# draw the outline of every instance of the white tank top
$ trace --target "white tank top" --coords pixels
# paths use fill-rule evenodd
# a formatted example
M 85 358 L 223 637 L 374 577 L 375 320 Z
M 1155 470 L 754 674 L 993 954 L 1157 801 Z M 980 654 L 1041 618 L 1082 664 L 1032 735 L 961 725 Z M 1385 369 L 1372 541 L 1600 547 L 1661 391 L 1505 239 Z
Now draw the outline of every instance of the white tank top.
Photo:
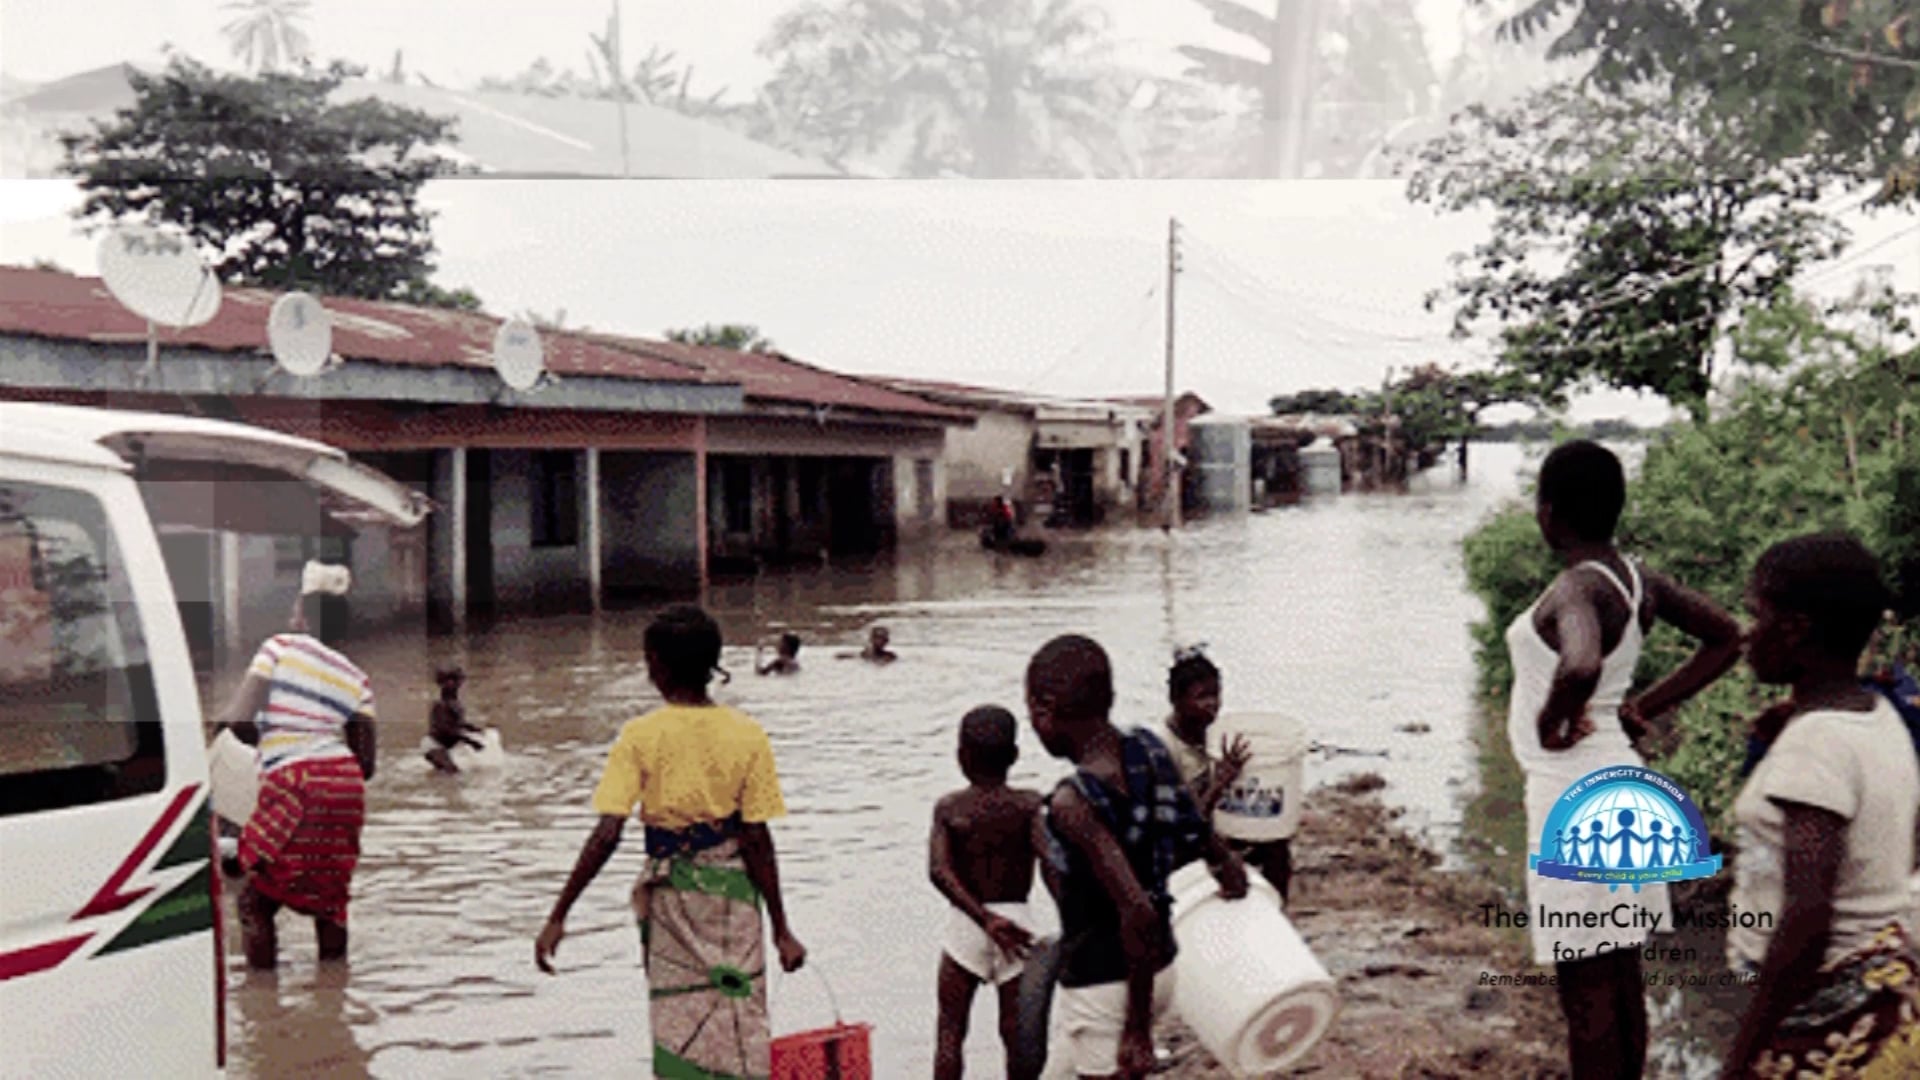
M 1640 760 L 1619 720 L 1618 709 L 1628 693 L 1644 642 L 1641 614 L 1644 587 L 1636 561 L 1625 559 L 1631 582 L 1630 588 L 1604 563 L 1589 559 L 1573 569 L 1590 567 L 1604 575 L 1628 602 L 1630 617 L 1618 643 L 1604 658 L 1600 677 L 1587 708 L 1596 731 L 1567 750 L 1553 751 L 1541 747 L 1537 718 L 1550 693 L 1559 657 L 1535 629 L 1534 617 L 1540 598 L 1509 625 L 1505 637 L 1514 673 L 1508 717 L 1509 738 L 1514 757 L 1529 775 L 1550 774 L 1571 781 L 1597 768 Z

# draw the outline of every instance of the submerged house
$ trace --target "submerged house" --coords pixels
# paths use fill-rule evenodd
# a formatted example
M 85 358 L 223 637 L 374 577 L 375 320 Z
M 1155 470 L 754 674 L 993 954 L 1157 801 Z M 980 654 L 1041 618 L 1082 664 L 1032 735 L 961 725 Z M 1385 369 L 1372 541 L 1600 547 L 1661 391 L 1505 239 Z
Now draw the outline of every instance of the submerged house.
M 958 528 L 978 524 L 995 496 L 1005 495 L 1028 516 L 1059 526 L 1097 525 L 1115 511 L 1130 511 L 1138 504 L 1146 437 L 1153 419 L 1149 409 L 1125 402 L 1057 397 L 934 381 L 893 377 L 883 380 L 890 387 L 960 410 L 974 419 L 970 428 L 951 431 L 947 444 L 948 520 Z
M 297 531 L 261 509 L 275 494 L 205 476 L 180 476 L 148 497 L 211 499 L 225 527 L 217 531 L 169 530 L 162 543 L 196 652 L 209 661 L 274 631 L 286 617 L 304 560 L 317 555 L 348 562 L 357 577 L 350 603 L 355 626 L 420 619 L 442 624 L 514 609 L 595 606 L 623 597 L 693 592 L 734 555 L 803 550 L 817 537 L 829 551 L 875 551 L 927 527 L 940 498 L 943 432 L 966 415 L 783 357 L 555 332 L 544 339 L 550 382 L 524 393 L 509 389 L 492 369 L 489 351 L 500 321 L 490 316 L 329 297 L 335 365 L 313 378 L 295 378 L 276 366 L 266 346 L 266 317 L 277 293 L 227 288 L 216 318 L 199 328 L 160 331 L 157 368 L 146 372 L 146 326 L 91 277 L 0 266 L 0 396 L 4 398 L 191 413 L 245 422 L 329 442 L 427 495 L 436 509 L 417 529 L 344 531 L 315 520 Z M 782 474 L 791 503 L 775 502 Z M 802 501 L 823 512 L 803 518 Z
M 871 381 L 829 371 L 775 352 L 744 351 L 596 335 L 593 340 L 648 358 L 688 365 L 742 387 L 743 407 L 739 413 L 713 417 L 706 423 L 706 525 L 710 557 L 715 568 L 731 573 L 784 564 L 816 564 L 836 558 L 870 555 L 936 530 L 948 493 L 944 460 L 949 437 L 962 436 L 975 423 L 973 414 Z

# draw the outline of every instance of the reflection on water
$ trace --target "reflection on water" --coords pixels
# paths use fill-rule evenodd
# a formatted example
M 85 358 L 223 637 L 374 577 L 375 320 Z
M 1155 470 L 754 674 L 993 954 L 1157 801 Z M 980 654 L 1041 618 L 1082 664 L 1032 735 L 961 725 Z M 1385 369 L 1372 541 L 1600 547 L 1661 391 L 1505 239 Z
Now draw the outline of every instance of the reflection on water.
M 792 816 L 775 828 L 793 922 L 848 1018 L 873 1022 L 877 1076 L 920 1075 L 931 1059 L 942 900 L 925 879 L 926 839 L 934 800 L 962 782 L 952 756 L 957 722 L 970 706 L 993 701 L 1022 712 L 1021 676 L 1030 653 L 1054 633 L 1087 632 L 1107 646 L 1116 664 L 1119 720 L 1144 723 L 1165 709 L 1165 672 L 1175 643 L 1206 642 L 1225 673 L 1225 710 L 1293 711 L 1322 743 L 1386 756 L 1324 756 L 1309 763 L 1310 783 L 1356 768 L 1382 771 L 1410 823 L 1446 842 L 1459 826 L 1458 788 L 1472 779 L 1473 670 L 1467 625 L 1480 611 L 1464 589 L 1458 540 L 1494 506 L 1517 491 L 1518 448 L 1476 448 L 1474 480 L 1462 487 L 1443 469 L 1404 496 L 1358 496 L 1233 520 L 1202 521 L 1170 539 L 1157 530 L 1120 529 L 1056 539 L 1044 559 L 992 557 L 964 533 L 884 562 L 713 588 L 707 602 L 726 630 L 733 681 L 717 694 L 756 715 L 773 738 Z M 382 1076 L 639 1075 L 647 1044 L 645 994 L 626 892 L 641 860 L 638 843 L 626 844 L 573 912 L 555 979 L 534 970 L 531 944 L 593 820 L 587 801 L 618 725 L 656 702 L 639 659 L 645 612 L 513 620 L 457 639 L 386 638 L 349 650 L 374 678 L 384 732 L 352 913 L 351 978 L 316 974 L 310 928 L 283 915 L 281 974 L 246 977 L 234 941 L 231 1008 L 235 1075 L 370 1074 Z M 446 659 L 465 663 L 469 716 L 502 731 L 509 761 L 498 772 L 439 777 L 415 754 L 433 696 L 432 664 Z M 820 1026 L 833 1014 L 816 979 L 772 980 L 776 1032 Z M 805 638 L 798 677 L 765 680 L 750 673 L 754 641 L 790 627 Z M 876 621 L 889 626 L 902 661 L 883 669 L 841 659 Z M 1063 773 L 1024 728 L 1016 782 L 1048 786 Z M 1001 1071 L 983 994 L 971 1061 L 980 1076 Z

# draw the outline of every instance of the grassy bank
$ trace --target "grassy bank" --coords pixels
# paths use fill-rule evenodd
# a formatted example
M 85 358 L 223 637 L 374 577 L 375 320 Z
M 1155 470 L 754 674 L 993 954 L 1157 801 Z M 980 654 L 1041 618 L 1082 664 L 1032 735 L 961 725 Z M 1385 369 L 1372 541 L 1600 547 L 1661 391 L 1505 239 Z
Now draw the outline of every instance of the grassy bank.
M 1342 1008 L 1330 1033 L 1290 1075 L 1349 1078 L 1448 1077 L 1553 1077 L 1565 1075 L 1565 1052 L 1556 997 L 1551 987 L 1486 985 L 1482 974 L 1517 974 L 1527 969 L 1524 937 L 1482 925 L 1481 904 L 1505 904 L 1504 892 L 1481 875 L 1440 872 L 1441 856 L 1412 835 L 1377 795 L 1378 777 L 1317 790 L 1309 799 L 1295 843 L 1296 872 L 1289 917 L 1337 984 Z M 1165 1075 L 1180 1080 L 1221 1080 L 1231 1075 L 1211 1060 L 1186 1032 L 1171 1034 L 1177 1064 Z

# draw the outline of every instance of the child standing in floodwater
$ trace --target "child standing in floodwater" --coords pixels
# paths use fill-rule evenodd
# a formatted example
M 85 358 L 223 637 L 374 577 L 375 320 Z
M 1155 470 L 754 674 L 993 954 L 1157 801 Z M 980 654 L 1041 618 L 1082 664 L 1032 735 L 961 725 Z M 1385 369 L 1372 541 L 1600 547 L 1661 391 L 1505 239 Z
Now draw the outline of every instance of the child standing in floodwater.
M 1645 765 L 1631 741 L 1649 724 L 1709 686 L 1739 659 L 1740 626 L 1713 602 L 1619 553 L 1613 539 L 1626 495 L 1624 470 L 1613 452 L 1583 439 L 1563 444 L 1548 455 L 1539 473 L 1535 514 L 1541 534 L 1567 569 L 1505 631 L 1514 674 L 1508 723 L 1511 748 L 1524 773 L 1530 854 L 1553 856 L 1538 849 L 1549 813 L 1569 786 L 1598 768 Z M 1649 884 L 1633 895 L 1526 873 L 1528 908 L 1579 917 L 1598 912 L 1604 919 L 1590 928 L 1551 928 L 1534 922 L 1532 942 L 1535 963 L 1554 966 L 1567 1025 L 1573 1078 L 1639 1078 L 1644 1072 L 1648 1033 L 1639 950 L 1645 934 L 1618 926 L 1672 925 L 1666 885 Z M 1643 643 L 1656 620 L 1665 621 L 1701 643 L 1688 662 L 1636 697 L 1627 698 Z M 1614 914 L 1620 904 L 1642 909 L 1629 915 Z
M 1011 1057 L 1017 1032 L 1019 978 L 1032 938 L 1027 901 L 1033 882 L 1036 860 L 1032 825 L 1043 801 L 1039 792 L 1008 787 L 1007 775 L 1018 756 L 1016 718 L 1006 709 L 983 705 L 962 718 L 957 758 L 970 786 L 945 796 L 936 806 L 930 843 L 930 880 L 952 904 L 938 980 L 938 1038 L 934 1074 L 937 1080 L 957 1080 L 963 1073 L 963 1049 L 975 993 L 983 983 L 997 988 L 1001 1038 Z

